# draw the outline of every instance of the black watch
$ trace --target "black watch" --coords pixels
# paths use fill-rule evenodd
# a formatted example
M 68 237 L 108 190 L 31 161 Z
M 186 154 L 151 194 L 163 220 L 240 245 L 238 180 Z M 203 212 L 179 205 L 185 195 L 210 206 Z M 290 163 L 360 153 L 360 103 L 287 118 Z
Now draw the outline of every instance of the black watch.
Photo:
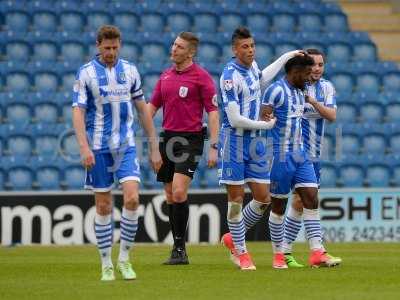
M 210 147 L 214 149 L 218 150 L 218 143 L 214 143 L 210 144 Z

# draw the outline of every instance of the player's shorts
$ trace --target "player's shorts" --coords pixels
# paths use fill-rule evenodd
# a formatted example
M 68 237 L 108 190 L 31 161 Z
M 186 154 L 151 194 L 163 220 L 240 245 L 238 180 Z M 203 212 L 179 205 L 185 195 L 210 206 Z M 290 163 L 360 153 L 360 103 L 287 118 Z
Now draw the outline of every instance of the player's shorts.
M 315 173 L 318 186 L 318 188 L 320 187 L 321 173 L 321 165 L 319 161 L 313 161 L 313 165 Z
M 245 132 L 243 136 L 232 133 L 228 128 L 224 130 L 221 130 L 219 140 L 219 157 L 218 164 L 219 184 L 237 185 L 241 185 L 248 182 L 253 182 L 266 184 L 270 184 L 270 167 L 267 150 L 266 139 L 258 134 L 254 136 Z
M 192 178 L 203 153 L 204 141 L 204 136 L 203 132 L 179 132 L 165 131 L 160 134 L 160 139 L 159 148 L 163 163 L 157 175 L 157 181 L 167 183 L 172 182 L 173 180 L 174 173 L 180 173 Z
M 96 192 L 108 192 L 113 188 L 115 176 L 119 183 L 130 181 L 130 180 L 140 182 L 140 168 L 139 163 L 136 157 L 136 147 L 130 147 L 123 151 L 112 153 L 94 153 L 95 160 L 95 164 L 91 169 L 86 172 L 85 188 L 90 189 Z
M 318 188 L 317 180 L 313 164 L 307 157 L 304 152 L 299 152 L 295 153 L 286 153 L 283 157 L 279 154 L 274 155 L 271 172 L 271 184 L 270 191 L 272 197 L 285 199 L 289 197 L 290 192 L 293 188 L 304 187 L 311 187 Z

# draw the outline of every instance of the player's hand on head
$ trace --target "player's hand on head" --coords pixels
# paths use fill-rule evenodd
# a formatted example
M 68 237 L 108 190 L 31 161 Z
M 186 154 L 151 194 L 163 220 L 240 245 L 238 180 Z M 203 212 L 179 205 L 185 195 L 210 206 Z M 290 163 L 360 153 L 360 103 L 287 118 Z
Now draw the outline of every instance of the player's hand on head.
M 95 164 L 95 158 L 93 152 L 88 148 L 84 149 L 82 149 L 80 155 L 81 153 L 81 162 L 83 166 L 87 169 L 88 169 L 92 168 Z

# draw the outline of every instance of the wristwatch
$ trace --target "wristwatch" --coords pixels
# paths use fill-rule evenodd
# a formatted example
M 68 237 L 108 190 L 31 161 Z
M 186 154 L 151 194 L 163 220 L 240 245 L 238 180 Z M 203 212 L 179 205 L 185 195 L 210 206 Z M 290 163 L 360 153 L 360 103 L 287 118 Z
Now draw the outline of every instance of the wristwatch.
M 210 146 L 212 148 L 218 150 L 218 143 L 211 143 Z

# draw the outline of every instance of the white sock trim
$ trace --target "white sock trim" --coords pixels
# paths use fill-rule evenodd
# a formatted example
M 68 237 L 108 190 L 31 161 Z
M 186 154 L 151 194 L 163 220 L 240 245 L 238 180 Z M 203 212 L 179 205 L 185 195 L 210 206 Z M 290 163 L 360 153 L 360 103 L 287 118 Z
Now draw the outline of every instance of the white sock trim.
M 95 219 L 95 223 L 99 225 L 107 225 L 111 223 L 111 214 L 105 215 L 104 216 L 97 213 L 96 212 Z

